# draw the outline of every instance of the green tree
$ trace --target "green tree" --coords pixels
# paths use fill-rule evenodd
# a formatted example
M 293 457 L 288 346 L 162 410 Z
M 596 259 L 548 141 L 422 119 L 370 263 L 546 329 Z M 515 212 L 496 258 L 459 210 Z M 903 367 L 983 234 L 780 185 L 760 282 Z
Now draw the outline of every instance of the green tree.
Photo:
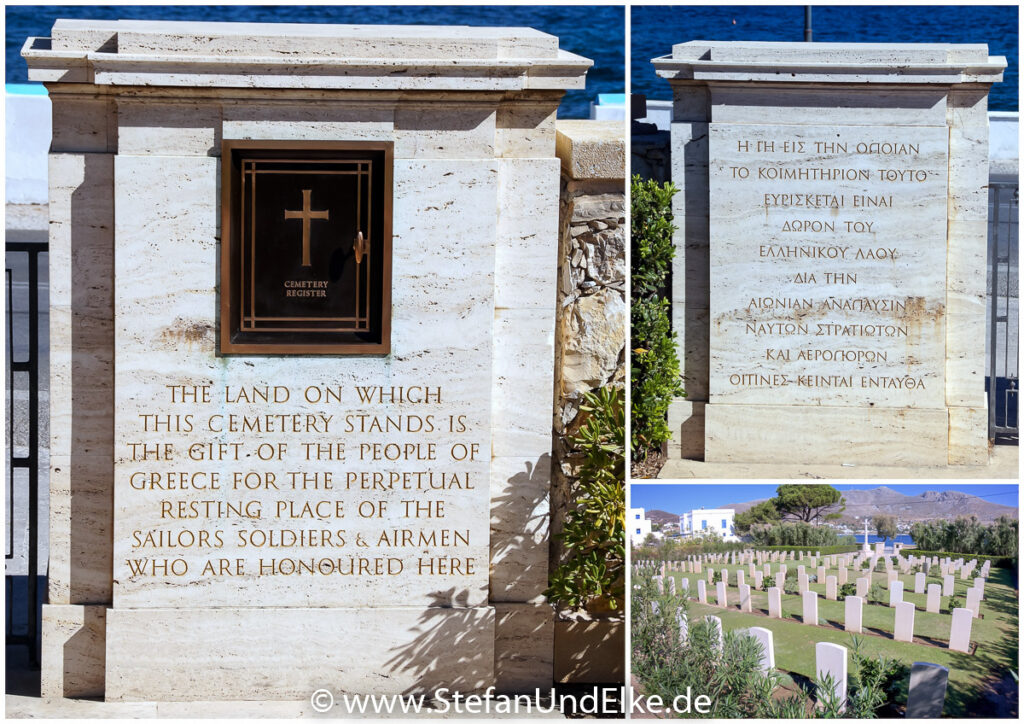
M 829 520 L 839 519 L 845 507 L 845 500 L 837 489 L 829 485 L 813 484 L 784 484 L 777 487 L 777 497 L 772 500 L 782 517 L 815 524 Z
M 734 528 L 737 534 L 743 535 L 749 532 L 754 525 L 774 524 L 780 522 L 781 516 L 775 505 L 774 500 L 770 499 L 757 504 L 746 511 L 736 514 L 734 518 Z
M 883 538 L 886 543 L 888 539 L 897 537 L 899 533 L 896 519 L 892 516 L 886 515 L 875 515 L 872 520 L 872 524 L 875 529 L 878 536 Z
M 672 330 L 666 288 L 675 250 L 673 243 L 672 198 L 677 190 L 671 183 L 661 184 L 634 176 L 631 185 L 631 234 L 632 254 L 631 295 L 631 454 L 633 460 L 642 461 L 671 437 L 666 414 L 673 398 L 684 396 L 676 347 L 676 335 Z

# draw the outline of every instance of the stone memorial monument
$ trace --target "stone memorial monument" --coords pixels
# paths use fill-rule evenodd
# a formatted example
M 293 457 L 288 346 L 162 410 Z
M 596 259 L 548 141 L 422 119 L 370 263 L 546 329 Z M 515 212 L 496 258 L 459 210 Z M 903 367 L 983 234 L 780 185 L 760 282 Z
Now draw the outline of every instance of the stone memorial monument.
M 986 45 L 789 43 L 693 41 L 675 45 L 671 55 L 653 60 L 657 73 L 671 84 L 674 96 L 671 149 L 676 235 L 672 305 L 687 398 L 675 402 L 668 416 L 681 456 L 715 462 L 780 462 L 916 466 L 979 465 L 987 462 L 987 422 L 983 339 L 986 287 L 988 143 L 987 92 L 1001 78 L 1006 59 L 989 56 Z
M 58 20 L 49 38 L 30 38 L 24 49 L 31 80 L 45 82 L 53 107 L 50 189 L 52 389 L 52 426 L 50 603 L 43 612 L 43 695 L 103 696 L 112 700 L 306 699 L 316 687 L 377 694 L 480 689 L 528 690 L 551 683 L 552 612 L 542 599 L 547 580 L 551 420 L 551 397 L 560 164 L 555 155 L 555 113 L 565 89 L 582 88 L 590 61 L 558 49 L 558 38 L 526 28 L 409 27 Z

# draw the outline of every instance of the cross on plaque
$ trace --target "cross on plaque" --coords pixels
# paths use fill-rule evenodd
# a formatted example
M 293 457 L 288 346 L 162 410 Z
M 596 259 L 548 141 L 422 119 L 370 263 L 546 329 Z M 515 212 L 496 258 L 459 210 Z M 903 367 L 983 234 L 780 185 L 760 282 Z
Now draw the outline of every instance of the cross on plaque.
M 311 206 L 311 189 L 302 189 L 303 207 L 301 211 L 284 210 L 284 220 L 302 219 L 302 266 L 311 266 L 310 255 L 310 220 L 329 220 L 329 210 L 312 211 Z

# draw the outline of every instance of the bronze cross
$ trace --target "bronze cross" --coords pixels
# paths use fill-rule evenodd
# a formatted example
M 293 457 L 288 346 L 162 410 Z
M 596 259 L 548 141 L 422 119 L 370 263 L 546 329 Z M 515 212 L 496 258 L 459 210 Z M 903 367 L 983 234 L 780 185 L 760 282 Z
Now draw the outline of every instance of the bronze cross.
M 311 189 L 302 189 L 303 209 L 299 211 L 284 210 L 284 220 L 302 219 L 302 266 L 311 266 L 310 255 L 310 220 L 329 220 L 329 210 L 311 211 Z

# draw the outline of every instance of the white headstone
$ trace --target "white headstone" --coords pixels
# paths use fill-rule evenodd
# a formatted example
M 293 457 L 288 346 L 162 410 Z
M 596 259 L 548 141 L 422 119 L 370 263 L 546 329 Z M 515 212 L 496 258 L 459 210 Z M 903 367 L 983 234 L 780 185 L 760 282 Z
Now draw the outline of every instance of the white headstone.
M 676 615 L 679 634 L 679 639 L 681 644 L 685 644 L 687 642 L 688 634 L 688 623 L 686 614 L 682 609 L 678 609 Z
M 947 668 L 934 663 L 915 662 L 911 670 L 905 719 L 941 718 L 943 712 L 949 673 Z
M 831 600 L 837 600 L 837 580 L 836 576 L 826 576 L 825 580 L 826 590 L 826 599 Z
M 775 586 L 781 589 L 784 589 L 785 577 L 785 572 L 780 571 L 775 574 L 774 580 L 775 582 Z
M 903 583 L 898 580 L 893 580 L 889 582 L 889 606 L 894 607 L 899 603 L 903 601 Z
M 760 662 L 760 669 L 765 672 L 772 670 L 775 666 L 773 635 L 772 631 L 766 628 L 758 627 L 752 627 L 748 630 L 748 634 L 756 639 L 762 645 L 762 652 Z
M 771 587 L 768 589 L 769 611 L 769 617 L 780 619 L 782 618 L 781 594 L 781 589 L 777 587 Z
M 676 579 L 670 575 L 667 579 L 668 592 L 673 598 L 676 594 Z
M 912 642 L 913 638 L 915 613 L 915 607 L 912 602 L 902 601 L 896 604 L 895 609 L 894 639 L 897 641 Z
M 847 596 L 845 599 L 845 608 L 844 625 L 845 631 L 853 633 L 862 633 L 862 620 L 863 598 L 856 596 Z
M 941 586 L 935 582 L 927 585 L 926 613 L 940 613 L 940 604 Z
M 758 590 L 762 590 L 763 578 L 763 574 L 759 571 L 755 571 L 753 578 L 753 584 L 754 588 Z
M 752 611 L 751 596 L 750 594 L 751 590 L 749 585 L 741 583 L 738 587 L 739 588 L 740 608 L 741 611 L 750 612 Z
M 978 618 L 980 611 L 981 591 L 974 587 L 967 589 L 966 596 L 966 601 L 964 607 L 972 611 L 973 617 Z
M 803 612 L 803 623 L 810 625 L 817 625 L 818 621 L 818 595 L 816 591 L 807 591 L 802 594 Z
M 724 632 L 720 617 L 709 615 L 704 619 L 715 627 L 715 633 L 713 633 L 714 647 L 717 652 L 720 653 L 724 650 Z
M 841 565 L 837 570 L 837 581 L 839 586 L 847 585 L 848 581 L 848 577 L 849 573 L 848 569 L 845 565 Z
M 942 592 L 942 596 L 949 596 L 953 595 L 955 582 L 952 575 L 947 574 L 943 577 Z
M 727 591 L 727 587 L 725 583 L 721 581 L 716 583 L 717 605 L 724 608 L 728 606 Z
M 697 598 L 698 602 L 703 603 L 707 603 L 707 585 L 704 579 L 698 579 L 697 584 Z
M 804 573 L 798 573 L 798 590 L 801 595 L 809 589 L 808 576 Z
M 658 594 L 664 594 L 664 588 L 663 577 L 659 575 L 655 575 L 653 579 L 655 583 Z
M 858 578 L 856 581 L 856 595 L 862 599 L 866 598 L 869 588 L 869 579 L 865 578 Z
M 744 571 L 738 570 L 736 573 L 736 582 L 737 586 L 745 584 L 745 576 Z
M 986 581 L 985 577 L 975 577 L 973 587 L 980 590 L 980 594 L 981 600 L 984 600 L 984 590 Z
M 963 608 L 955 608 L 952 613 L 949 643 L 949 649 L 969 653 L 970 647 L 970 640 L 973 617 L 972 613 L 969 609 Z
M 819 687 L 823 687 L 826 677 L 831 677 L 834 687 L 834 693 L 840 704 L 841 709 L 845 709 L 847 690 L 847 649 L 841 645 L 825 642 L 819 642 L 815 644 L 816 672 L 816 682 Z M 822 700 L 822 694 L 819 690 L 818 701 Z
M 914 587 L 914 594 L 921 594 L 925 593 L 926 581 L 926 576 L 923 572 L 919 572 L 915 574 Z

